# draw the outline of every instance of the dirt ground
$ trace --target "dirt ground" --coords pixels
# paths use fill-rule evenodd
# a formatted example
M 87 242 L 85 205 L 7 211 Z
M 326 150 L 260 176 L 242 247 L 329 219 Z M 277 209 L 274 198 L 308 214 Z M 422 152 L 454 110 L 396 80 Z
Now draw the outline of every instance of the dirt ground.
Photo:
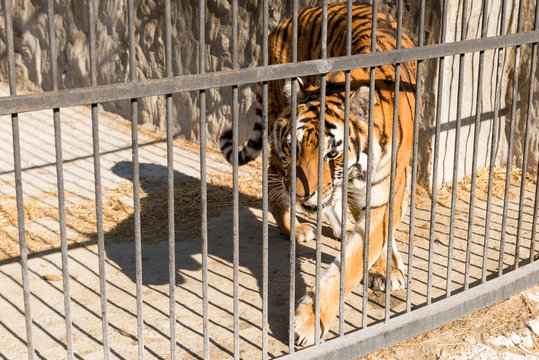
M 539 318 L 539 302 L 530 299 L 538 299 L 539 291 L 539 284 L 529 289 L 500 302 L 433 330 L 360 358 L 361 360 L 428 359 L 451 359 L 460 356 L 461 360 L 466 359 L 474 360 L 474 355 L 466 356 L 467 352 L 478 344 L 484 344 L 493 348 L 502 360 L 507 353 L 520 355 L 522 359 L 536 359 L 539 354 L 539 336 L 531 331 L 525 324 L 531 320 Z M 511 333 L 521 334 L 530 333 L 533 346 L 528 348 L 521 344 L 512 344 L 508 347 L 504 346 L 493 346 L 489 341 L 492 337 L 505 336 Z

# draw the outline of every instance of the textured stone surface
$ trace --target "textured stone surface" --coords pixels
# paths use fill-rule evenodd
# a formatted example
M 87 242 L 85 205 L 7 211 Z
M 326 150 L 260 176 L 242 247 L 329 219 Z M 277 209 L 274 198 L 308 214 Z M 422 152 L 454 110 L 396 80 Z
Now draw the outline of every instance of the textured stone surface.
M 18 87 L 35 91 L 52 90 L 51 77 L 46 3 L 29 0 L 13 0 L 13 19 L 15 38 L 15 54 Z M 85 2 L 67 0 L 55 1 L 56 27 L 60 89 L 89 86 L 89 66 L 87 6 Z M 128 82 L 130 78 L 127 19 L 127 5 L 125 1 L 107 0 L 100 2 L 96 11 L 96 33 L 97 81 L 99 85 Z M 161 2 L 136 0 L 135 5 L 135 44 L 138 81 L 165 77 L 164 20 L 164 6 Z M 194 74 L 199 73 L 198 0 L 172 2 L 172 67 L 174 76 Z M 205 17 L 206 72 L 232 69 L 231 42 L 231 4 L 224 0 L 208 0 Z M 238 11 L 238 62 L 240 67 L 252 67 L 257 64 L 261 30 L 261 12 L 257 1 L 249 0 L 241 2 Z M 207 122 L 210 144 L 216 145 L 219 134 L 230 124 L 231 110 L 231 88 L 207 90 Z M 178 134 L 190 140 L 197 140 L 199 136 L 198 93 L 181 93 L 175 95 L 173 112 L 175 128 Z M 164 129 L 166 117 L 164 96 L 139 99 L 138 121 L 148 126 Z M 242 86 L 239 90 L 240 132 L 244 138 L 251 127 L 254 114 L 254 86 Z M 281 2 L 270 2 L 270 29 L 287 16 L 290 6 Z M 130 108 L 128 100 L 102 104 L 105 109 L 130 119 Z M 7 82 L 7 57 L 2 57 L 0 79 Z M 0 52 L 6 52 L 5 37 L 0 38 Z M 310 6 L 315 1 L 301 1 L 300 7 Z M 5 33 L 3 20 L 0 24 L 1 32 Z
M 18 87 L 35 91 L 51 90 L 51 80 L 46 9 L 45 2 L 26 0 L 12 0 Z M 66 0 L 55 1 L 57 49 L 61 89 L 89 86 L 88 22 L 86 2 Z M 100 85 L 128 82 L 130 77 L 126 1 L 102 0 L 96 7 L 96 31 L 97 80 Z M 164 20 L 164 5 L 160 2 L 135 0 L 135 43 L 138 81 L 165 77 Z M 172 2 L 172 67 L 174 76 L 199 73 L 198 50 L 198 1 Z M 205 18 L 206 72 L 225 70 L 232 67 L 231 44 L 231 6 L 228 0 L 207 0 Z M 445 58 L 443 100 L 439 113 L 441 124 L 439 182 L 452 179 L 459 64 L 459 56 Z M 458 175 L 462 177 L 471 172 L 476 109 L 479 53 L 465 55 L 461 114 L 463 125 L 460 133 Z M 425 60 L 423 64 L 422 116 L 420 126 L 419 163 L 420 181 L 425 182 L 430 179 L 436 117 L 438 60 Z M 238 12 L 238 63 L 241 68 L 256 66 L 262 33 L 261 8 L 258 1 L 249 0 L 240 2 Z M 497 60 L 493 51 L 486 51 L 484 61 L 480 115 L 481 124 L 477 168 L 485 168 L 489 162 L 496 83 Z M 530 46 L 523 46 L 521 50 L 512 162 L 513 166 L 522 167 L 526 113 L 528 104 L 531 52 Z M 501 92 L 499 137 L 495 164 L 504 166 L 507 159 L 515 59 L 515 50 L 509 47 L 505 52 Z M 207 90 L 207 127 L 209 144 L 215 146 L 220 133 L 231 123 L 231 88 Z M 173 114 L 176 134 L 196 142 L 200 133 L 199 124 L 198 93 L 174 94 Z M 139 99 L 138 121 L 151 128 L 165 128 L 165 99 L 161 96 Z M 240 142 L 246 139 L 254 119 L 254 85 L 239 87 Z M 435 0 L 426 7 L 424 44 L 439 44 L 441 35 L 442 1 Z M 530 110 L 529 166 L 536 168 L 539 143 L 539 99 L 536 95 Z M 461 40 L 462 0 L 449 3 L 446 42 Z M 481 33 L 481 0 L 468 1 L 466 39 L 479 38 Z M 419 0 L 404 5 L 403 27 L 416 43 L 418 35 Z M 291 1 L 270 1 L 269 7 L 269 29 L 290 15 Z M 501 0 L 489 2 L 487 36 L 499 34 Z M 518 9 L 515 1 L 508 1 L 505 32 L 516 32 Z M 131 116 L 128 100 L 102 104 L 105 109 L 127 118 Z M 525 0 L 523 31 L 533 27 L 533 1 Z M 5 55 L 0 61 L 0 80 L 7 81 L 7 65 Z M 381 6 L 395 15 L 397 7 L 395 0 L 385 0 Z M 298 1 L 300 9 L 313 5 L 315 0 Z M 6 53 L 5 39 L 3 35 L 0 39 L 0 53 Z M 0 31 L 4 32 L 5 23 L 0 21 Z M 537 82 L 537 72 L 532 78 Z

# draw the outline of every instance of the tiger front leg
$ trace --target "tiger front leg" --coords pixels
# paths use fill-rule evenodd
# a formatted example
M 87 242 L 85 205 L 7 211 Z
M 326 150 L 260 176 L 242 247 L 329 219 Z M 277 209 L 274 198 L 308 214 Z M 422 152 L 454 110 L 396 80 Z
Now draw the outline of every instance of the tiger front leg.
M 280 191 L 282 192 L 281 196 L 275 197 L 270 202 L 270 209 L 282 235 L 289 237 L 291 232 L 290 205 L 287 194 L 282 189 L 273 189 L 270 184 L 269 189 L 270 194 Z M 295 237 L 298 242 L 307 242 L 315 239 L 315 226 L 309 223 L 301 224 L 296 217 L 295 224 Z
M 287 200 L 285 204 L 284 200 L 280 206 L 271 205 L 271 211 L 279 228 L 281 233 L 285 236 L 289 237 L 291 232 L 290 214 L 290 210 Z M 295 237 L 298 242 L 305 242 L 310 241 L 315 239 L 315 226 L 309 223 L 302 224 L 296 218 L 295 225 Z
M 268 177 L 269 181 L 268 185 L 269 201 L 270 210 L 281 232 L 284 236 L 289 237 L 291 232 L 290 205 L 290 196 L 289 191 L 285 185 L 285 181 L 286 177 L 284 171 L 280 165 L 274 165 L 276 164 L 280 164 L 280 160 L 276 157 L 272 156 L 268 170 Z M 315 227 L 309 223 L 301 224 L 296 217 L 295 224 L 295 237 L 298 242 L 306 242 L 315 239 Z
M 405 280 L 406 269 L 394 238 L 393 237 L 391 243 L 392 247 L 391 280 L 391 291 L 400 290 L 406 288 L 406 278 Z M 369 276 L 368 283 L 370 288 L 377 291 L 385 291 L 386 287 L 387 260 L 387 249 L 385 246 L 379 257 L 369 271 Z
M 341 240 L 342 238 L 342 228 L 343 224 L 342 219 L 342 190 L 338 187 L 333 194 L 333 200 L 330 206 L 328 206 L 323 209 L 323 213 L 330 225 L 334 238 Z M 346 220 L 344 225 L 346 227 Z
M 324 337 L 328 333 L 332 323 L 338 312 L 339 307 L 340 285 L 340 257 L 337 257 L 321 276 L 320 283 L 320 337 Z M 364 239 L 364 230 L 362 226 L 357 226 L 353 233 L 348 238 L 345 244 L 345 295 L 349 293 L 355 288 L 362 278 L 364 263 L 363 259 Z M 305 296 L 300 300 L 296 308 L 294 330 L 296 344 L 303 346 L 315 343 L 315 294 L 318 289 L 314 289 L 307 292 Z M 369 255 L 368 264 L 369 268 L 379 256 L 382 250 L 383 244 L 378 241 L 369 241 Z
M 347 226 L 346 238 L 352 233 L 348 228 L 349 224 L 346 218 L 343 225 L 342 213 L 343 209 L 342 208 L 343 193 L 342 182 L 333 183 L 333 191 L 331 204 L 323 209 L 324 214 L 331 227 L 334 238 L 342 240 L 342 226 Z M 363 169 L 367 167 L 367 161 L 366 156 L 360 156 L 360 161 L 349 168 L 349 176 L 360 182 L 364 181 L 366 177 L 366 173 Z M 358 191 L 353 182 L 348 182 L 348 193 Z M 347 201 L 348 213 L 350 213 L 350 203 L 348 198 Z M 365 155 L 362 152 L 361 155 Z

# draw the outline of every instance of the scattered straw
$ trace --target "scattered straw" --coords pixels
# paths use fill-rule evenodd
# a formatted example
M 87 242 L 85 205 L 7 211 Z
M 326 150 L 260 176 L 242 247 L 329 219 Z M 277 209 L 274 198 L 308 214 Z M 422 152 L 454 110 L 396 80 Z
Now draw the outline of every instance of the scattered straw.
M 505 188 L 507 171 L 503 168 L 495 168 L 493 172 L 493 181 L 491 191 L 492 198 L 503 199 L 505 195 Z M 484 169 L 477 172 L 475 186 L 475 199 L 482 201 L 487 201 L 489 184 L 489 169 Z M 471 190 L 471 176 L 467 176 L 458 182 L 456 194 L 457 201 L 469 203 Z M 436 195 L 436 200 L 437 204 L 447 207 L 451 206 L 452 186 L 447 183 L 443 183 L 438 189 Z M 521 185 L 522 173 L 522 169 L 513 169 L 510 174 L 509 199 L 513 199 L 517 196 Z M 416 193 L 416 205 L 421 206 L 430 203 L 431 195 L 430 190 L 418 185 Z M 535 173 L 528 172 L 526 176 L 526 186 L 535 185 L 537 176 Z
M 103 198 L 103 225 L 106 243 L 132 240 L 134 236 L 133 205 L 132 195 L 133 191 L 132 183 L 124 183 L 112 192 L 105 194 Z M 166 183 L 159 183 L 141 178 L 141 223 L 142 241 L 147 242 L 154 242 L 168 239 L 168 221 L 167 188 Z M 182 178 L 175 181 L 174 203 L 175 213 L 175 231 L 177 241 L 183 241 L 200 235 L 201 202 L 201 180 L 189 178 Z M 30 254 L 60 247 L 60 240 L 57 231 L 32 231 L 32 225 L 35 221 L 44 219 L 57 222 L 59 218 L 57 209 L 33 198 L 25 203 L 25 219 L 27 248 Z M 68 233 L 68 245 L 77 246 L 96 243 L 97 222 L 94 200 L 86 199 L 66 207 L 66 225 Z M 20 256 L 18 241 L 17 212 L 15 197 L 0 197 L 0 261 Z M 226 208 L 232 206 L 232 176 L 223 174 L 209 178 L 207 186 L 207 208 L 208 218 L 216 217 Z M 239 177 L 239 198 L 241 206 L 261 207 L 261 174 Z
M 59 221 L 58 211 L 53 201 L 44 202 L 45 198 L 56 198 L 56 193 L 44 193 L 39 196 L 26 199 L 24 211 L 27 247 L 30 254 L 59 248 L 60 244 L 57 224 L 50 231 L 44 231 L 42 226 L 32 226 L 43 221 L 54 223 Z M 103 226 L 106 242 L 132 241 L 134 235 L 132 183 L 128 182 L 103 195 Z M 154 242 L 168 239 L 168 225 L 167 188 L 166 183 L 141 178 L 141 223 L 142 241 Z M 174 200 L 176 241 L 183 241 L 200 235 L 201 201 L 201 185 L 198 179 L 183 178 L 175 180 Z M 78 198 L 81 200 L 66 206 L 66 222 L 69 246 L 82 246 L 96 242 L 97 223 L 94 199 Z M 9 196 L 0 196 L 0 261 L 18 258 L 20 253 L 18 236 L 16 199 Z M 232 205 L 232 176 L 228 174 L 221 174 L 209 178 L 207 185 L 207 208 L 208 218 L 216 217 L 225 209 Z M 253 175 L 239 177 L 240 204 L 244 206 L 261 207 L 261 173 L 256 171 Z M 505 186 L 505 170 L 495 169 L 493 177 L 493 197 L 503 198 Z M 488 188 L 488 170 L 478 172 L 476 183 L 476 195 L 478 199 L 485 200 Z M 458 201 L 469 201 L 470 186 L 471 182 L 470 177 L 466 177 L 457 184 Z M 451 199 L 451 187 L 445 184 L 437 191 L 437 202 L 449 207 Z M 419 185 L 417 189 L 416 206 L 420 207 L 429 202 L 431 197 L 430 192 Z M 511 171 L 511 188 L 520 186 L 521 169 Z M 535 183 L 535 174 L 528 174 L 526 181 L 527 185 Z M 418 227 L 427 226 L 419 224 Z

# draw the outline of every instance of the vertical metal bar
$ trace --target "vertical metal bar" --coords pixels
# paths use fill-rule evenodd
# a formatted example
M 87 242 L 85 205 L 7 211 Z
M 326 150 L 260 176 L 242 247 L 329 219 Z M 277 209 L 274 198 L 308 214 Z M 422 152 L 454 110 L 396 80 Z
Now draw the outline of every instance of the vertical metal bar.
M 176 292 L 176 277 L 175 244 L 175 230 L 174 207 L 174 174 L 173 143 L 173 131 L 172 110 L 173 112 L 172 94 L 166 94 L 166 114 L 167 148 L 167 183 L 168 217 L 169 273 L 169 311 L 170 333 L 170 360 L 176 360 L 176 314 L 175 310 Z M 172 32 L 171 19 L 171 7 L 170 0 L 165 0 L 165 57 L 166 77 L 173 77 L 172 65 L 171 32 Z
M 532 219 L 531 241 L 530 250 L 530 254 L 529 259 L 530 263 L 534 261 L 535 261 L 535 247 L 536 249 L 535 241 L 537 224 L 537 220 L 539 201 L 539 163 L 538 163 L 536 183 L 535 196 L 534 207 Z
M 389 209 L 388 224 L 386 264 L 385 312 L 385 319 L 386 323 L 390 319 L 391 297 L 392 246 L 393 238 L 394 197 L 395 191 L 396 155 L 397 157 L 397 141 L 398 123 L 399 101 L 400 75 L 400 63 L 395 63 L 395 70 L 394 100 L 393 111 L 392 133 L 390 182 Z M 401 49 L 402 27 L 402 0 L 398 0 L 397 21 L 397 28 L 396 49 Z
M 492 203 L 492 195 L 493 179 L 495 163 L 495 159 L 498 143 L 498 132 L 499 110 L 501 98 L 501 86 L 500 86 L 503 74 L 504 48 L 498 48 L 497 51 L 498 63 L 496 83 L 496 90 L 494 102 L 494 115 L 492 124 L 492 132 L 490 154 L 489 174 L 485 223 L 485 239 L 483 255 L 482 278 L 482 283 L 486 282 L 488 261 L 488 250 L 490 234 L 490 215 Z M 506 2 L 503 0 L 500 21 L 500 35 L 504 34 L 505 30 Z
M 529 145 L 529 131 L 533 97 L 533 93 L 535 81 L 534 77 L 536 69 L 537 43 L 534 43 L 532 47 L 532 53 L 529 89 L 525 128 L 525 135 L 523 155 L 522 166 L 522 173 L 520 190 L 518 220 L 516 237 L 515 254 L 514 264 L 515 268 L 519 268 L 520 256 L 520 238 L 522 222 L 522 213 L 523 209 L 526 183 L 527 168 Z M 534 27 L 537 31 L 539 24 L 538 20 L 539 14 L 539 1 L 537 1 L 536 6 L 535 23 Z
M 238 114 L 239 110 L 238 103 L 238 85 L 232 86 L 232 112 L 233 134 L 233 151 L 234 155 L 233 170 L 233 282 L 234 304 L 234 358 L 239 360 L 239 207 L 238 160 Z M 232 0 L 232 59 L 233 69 L 239 69 L 238 58 L 238 50 L 237 46 L 238 38 L 238 4 L 237 0 Z
M 262 84 L 262 162 L 263 180 L 263 227 L 262 231 L 263 243 L 262 259 L 263 275 L 263 289 L 262 320 L 262 360 L 268 359 L 268 267 L 268 210 L 268 133 L 268 82 Z M 262 33 L 262 62 L 263 66 L 268 66 L 268 30 L 269 8 L 268 0 L 263 0 Z
M 321 264 L 321 237 L 323 216 L 322 213 L 323 189 L 323 175 L 325 148 L 325 109 L 326 87 L 326 79 L 325 74 L 321 74 L 320 93 L 319 133 L 318 173 L 317 206 L 316 241 L 316 257 L 315 314 L 315 344 L 320 343 L 320 286 Z M 327 55 L 327 0 L 323 0 L 322 5 L 321 43 L 321 48 L 320 59 L 326 59 Z
M 200 122 L 200 154 L 201 197 L 201 230 L 202 252 L 202 283 L 203 305 L 203 339 L 204 359 L 210 359 L 209 324 L 209 303 L 208 280 L 208 246 L 207 223 L 207 203 L 206 158 L 206 90 L 199 90 Z M 202 74 L 206 72 L 205 67 L 205 0 L 199 0 L 198 5 L 199 13 L 199 32 L 198 36 L 199 44 L 199 73 Z
M 445 58 L 443 57 L 439 59 L 438 82 L 438 87 L 436 111 L 435 139 L 433 157 L 433 162 L 432 185 L 431 189 L 432 193 L 430 223 L 429 246 L 428 268 L 427 291 L 427 304 L 430 304 L 432 299 L 432 284 L 433 266 L 434 240 L 435 226 L 436 206 L 438 165 L 440 129 L 442 105 L 442 98 L 444 82 L 444 68 Z M 442 25 L 441 38 L 441 43 L 445 43 L 447 22 L 447 4 L 448 0 L 444 0 L 443 5 Z
M 344 126 L 344 136 L 343 153 L 342 194 L 341 239 L 340 266 L 340 284 L 339 307 L 339 336 L 344 336 L 344 320 L 346 268 L 345 246 L 347 237 L 348 183 L 349 140 L 350 114 L 350 97 L 351 75 L 350 71 L 345 71 L 345 93 Z M 346 35 L 346 55 L 350 56 L 352 52 L 351 40 L 352 28 L 352 0 L 347 0 Z
M 35 359 L 35 353 L 33 340 L 32 319 L 31 303 L 29 285 L 27 253 L 24 218 L 24 211 L 22 181 L 22 176 L 18 114 L 15 113 L 11 115 L 12 126 L 13 148 L 16 193 L 17 213 L 18 224 L 21 271 L 23 290 L 24 311 L 26 331 L 26 342 L 28 354 L 28 359 Z M 13 32 L 11 0 L 4 0 L 5 20 L 8 71 L 10 95 L 13 96 L 17 95 L 16 86 L 16 81 Z
M 516 48 L 514 74 L 513 88 L 510 124 L 510 131 L 508 143 L 507 164 L 507 168 L 505 184 L 504 202 L 502 219 L 501 238 L 498 271 L 499 276 L 503 275 L 503 260 L 505 253 L 505 237 L 507 221 L 507 215 L 509 196 L 511 172 L 511 164 L 513 151 L 514 137 L 515 120 L 518 92 L 518 82 L 520 62 L 520 54 L 521 46 L 517 44 Z M 521 32 L 522 27 L 523 1 L 519 1 L 519 8 L 517 26 L 517 32 Z
M 460 54 L 459 59 L 459 67 L 458 82 L 457 99 L 456 120 L 455 137 L 453 169 L 451 203 L 450 223 L 447 266 L 446 289 L 446 297 L 451 296 L 451 288 L 452 268 L 454 241 L 455 217 L 457 185 L 459 168 L 460 146 L 460 134 L 462 119 L 462 91 L 464 79 L 465 54 Z M 467 24 L 467 0 L 463 0 L 462 7 L 461 32 L 461 41 L 466 40 Z
M 98 260 L 100 284 L 101 306 L 101 312 L 103 339 L 104 360 L 110 359 L 110 349 L 108 333 L 108 322 L 107 301 L 106 286 L 105 259 L 102 196 L 100 164 L 99 129 L 98 124 L 98 113 L 97 104 L 91 104 L 92 124 L 92 134 L 95 190 L 96 214 L 97 237 L 98 247 Z M 95 16 L 94 11 L 95 5 L 94 0 L 88 0 L 87 4 L 89 35 L 89 56 L 90 78 L 90 84 L 93 88 L 97 86 L 97 72 L 96 67 L 97 61 L 95 53 Z
M 59 222 L 60 227 L 61 249 L 62 274 L 66 331 L 67 351 L 68 359 L 74 359 L 73 347 L 72 320 L 70 303 L 71 301 L 69 279 L 68 256 L 68 252 L 66 228 L 66 218 L 63 167 L 63 163 L 61 133 L 60 110 L 56 107 L 53 112 L 55 139 L 56 168 L 57 178 L 58 200 Z M 58 72 L 56 43 L 54 13 L 53 0 L 47 0 L 47 9 L 49 40 L 51 67 L 51 78 L 53 91 L 58 91 Z
M 537 222 L 537 215 L 539 203 L 539 158 L 538 160 L 538 164 L 536 182 L 535 197 L 533 214 L 532 219 L 532 224 L 530 250 L 529 259 L 530 263 L 535 261 L 535 241 Z M 531 61 L 534 67 L 536 66 L 537 58 L 537 47 L 538 43 L 534 43 L 532 50 L 532 57 Z M 539 29 L 539 0 L 536 0 L 535 29 Z M 532 81 L 535 71 L 530 71 L 530 81 Z M 528 106 L 530 106 L 531 98 L 528 101 Z M 530 109 L 528 108 L 527 112 L 530 113 Z M 532 91 L 530 87 L 530 94 L 532 94 Z
M 409 234 L 408 257 L 407 280 L 406 311 L 410 313 L 411 309 L 413 270 L 413 257 L 415 222 L 415 207 L 416 189 L 417 177 L 418 147 L 419 126 L 420 116 L 421 77 L 422 69 L 422 61 L 417 61 L 416 92 L 415 94 L 414 131 L 412 163 L 411 188 Z M 423 46 L 424 30 L 425 0 L 421 0 L 420 7 L 420 11 L 418 37 L 418 47 Z
M 141 229 L 140 216 L 140 192 L 139 169 L 138 146 L 138 104 L 137 99 L 131 99 L 130 103 L 131 105 L 132 154 L 133 170 L 133 187 L 134 209 L 134 228 L 135 244 L 136 278 L 137 317 L 138 351 L 138 357 L 142 360 L 144 357 L 144 329 L 143 314 L 142 281 Z M 130 82 L 137 82 L 136 70 L 136 66 L 134 12 L 134 7 L 133 0 L 128 0 L 128 22 L 129 44 L 129 52 Z
M 296 221 L 296 176 L 297 154 L 297 127 L 296 123 L 297 111 L 297 78 L 291 78 L 291 125 L 291 154 L 290 177 L 290 244 L 289 267 L 290 271 L 289 310 L 289 352 L 294 353 L 294 346 L 295 298 L 295 277 L 296 255 L 296 239 L 295 235 Z M 292 1 L 292 51 L 291 62 L 297 62 L 298 19 L 298 0 Z
M 484 62 L 484 51 L 480 51 L 479 56 L 478 82 L 476 96 L 476 112 L 474 130 L 473 155 L 472 162 L 471 189 L 470 193 L 467 240 L 466 253 L 464 289 L 469 289 L 469 282 L 471 258 L 472 234 L 473 234 L 474 216 L 475 190 L 476 184 L 477 162 L 478 145 L 480 129 L 480 120 L 482 109 L 482 101 L 481 97 L 482 91 L 483 66 Z M 484 0 L 483 3 L 483 12 L 481 37 L 485 38 L 487 34 L 487 27 L 488 1 Z
M 368 278 L 369 264 L 368 260 L 369 254 L 370 222 L 371 188 L 372 183 L 373 155 L 374 116 L 373 108 L 376 100 L 375 95 L 375 67 L 370 67 L 369 100 L 368 126 L 367 149 L 367 162 L 365 218 L 365 233 L 363 259 L 364 265 L 363 269 L 362 322 L 362 327 L 367 329 L 368 311 Z M 372 9 L 371 42 L 370 53 L 376 52 L 377 26 L 377 19 L 378 9 L 377 0 L 373 0 Z

